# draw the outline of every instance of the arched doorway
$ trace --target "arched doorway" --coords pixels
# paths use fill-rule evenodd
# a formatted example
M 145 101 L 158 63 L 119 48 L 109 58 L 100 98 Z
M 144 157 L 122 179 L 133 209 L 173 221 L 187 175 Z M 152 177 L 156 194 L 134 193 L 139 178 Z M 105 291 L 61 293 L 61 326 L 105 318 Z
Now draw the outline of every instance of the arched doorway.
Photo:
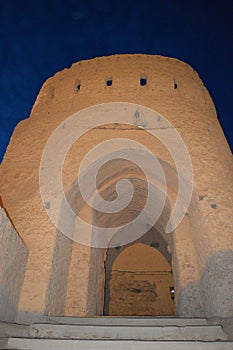
M 123 249 L 120 247 L 116 258 L 114 259 L 116 249 L 114 248 L 108 250 L 107 258 L 105 264 L 105 274 L 106 272 L 105 284 L 104 315 L 113 316 L 163 316 L 174 315 L 175 311 L 174 296 L 174 282 L 170 264 L 163 254 L 154 246 L 159 243 L 157 240 L 149 245 L 144 243 L 134 243 Z
M 174 278 L 169 288 L 172 293 L 174 285 L 176 294 L 175 301 L 177 315 L 192 316 L 200 316 L 202 311 L 200 290 L 198 282 L 200 277 L 196 268 L 197 264 L 196 252 L 192 235 L 189 215 L 186 215 L 181 224 L 170 234 L 166 234 L 165 228 L 171 213 L 170 205 L 174 202 L 173 197 L 174 181 L 173 171 L 167 172 L 170 177 L 167 197 L 163 212 L 153 227 L 148 231 L 144 227 L 149 229 L 154 207 L 149 207 L 145 214 L 145 220 L 140 223 L 142 231 L 147 233 L 133 241 L 135 232 L 120 232 L 120 228 L 109 243 L 109 248 L 95 248 L 101 246 L 102 238 L 98 231 L 98 227 L 121 226 L 127 219 L 131 220 L 141 211 L 147 195 L 147 184 L 139 172 L 134 173 L 131 166 L 130 171 L 130 178 L 135 190 L 135 195 L 125 211 L 115 214 L 108 214 L 91 210 L 84 204 L 76 183 L 72 184 L 68 197 L 74 211 L 83 214 L 93 224 L 91 237 L 92 247 L 87 247 L 67 239 L 57 239 L 54 251 L 54 261 L 47 296 L 46 314 L 64 316 L 101 316 L 110 314 L 107 300 L 111 288 L 107 286 L 114 262 L 119 254 L 133 245 L 140 243 L 159 251 L 169 264 L 170 272 L 172 267 Z M 106 170 L 106 182 L 105 175 L 101 175 L 100 192 L 104 199 L 111 199 L 114 194 L 116 184 L 121 178 L 125 178 L 125 173 L 128 169 L 126 165 L 116 177 L 109 177 L 110 172 Z M 122 245 L 116 244 L 123 234 L 125 233 L 132 239 L 129 244 Z M 75 231 L 76 226 L 75 219 L 68 222 L 74 229 L 75 234 L 87 235 L 81 230 Z M 163 316 L 161 312 L 153 311 L 154 316 Z M 135 309 L 127 315 L 135 315 Z M 63 268 L 58 270 L 57 267 L 62 264 Z M 167 309 L 163 315 L 169 316 Z M 145 309 L 140 313 L 146 315 Z M 152 190 L 157 187 L 155 183 Z M 110 261 L 110 266 L 106 269 Z

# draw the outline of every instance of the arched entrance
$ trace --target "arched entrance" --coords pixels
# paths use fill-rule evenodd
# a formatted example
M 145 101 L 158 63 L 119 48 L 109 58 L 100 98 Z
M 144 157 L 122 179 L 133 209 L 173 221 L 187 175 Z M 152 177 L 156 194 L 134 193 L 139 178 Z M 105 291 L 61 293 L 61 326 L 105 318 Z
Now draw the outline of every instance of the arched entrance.
M 115 253 L 110 251 L 115 248 L 110 249 L 107 255 L 107 259 L 105 264 L 106 274 L 104 309 L 104 315 L 115 316 L 163 316 L 174 315 L 175 311 L 174 304 L 174 283 L 170 264 L 155 246 L 158 242 L 154 242 L 149 245 L 142 243 L 134 243 L 124 249 L 119 248 L 119 253 L 113 263 L 110 263 Z
M 173 191 L 177 189 L 174 184 L 176 178 L 172 169 L 168 168 L 168 193 L 164 209 L 154 226 L 149 230 L 155 208 L 151 205 L 145 213 L 144 220 L 140 222 L 144 235 L 134 240 L 134 232 L 118 231 L 112 238 L 114 245 L 111 240 L 108 248 L 94 248 L 101 245 L 103 236 L 98 234 L 98 227 L 118 227 L 128 221 L 132 220 L 143 208 L 147 194 L 147 183 L 139 171 L 125 163 L 120 171 L 119 162 L 116 170 L 105 168 L 100 177 L 99 191 L 105 200 L 114 199 L 116 184 L 120 179 L 129 177 L 134 187 L 135 193 L 130 203 L 123 212 L 115 214 L 108 214 L 92 210 L 83 203 L 76 181 L 70 190 L 68 197 L 74 211 L 88 219 L 93 226 L 91 238 L 92 247 L 87 247 L 67 239 L 57 239 L 54 251 L 54 261 L 47 296 L 46 314 L 64 316 L 97 316 L 119 314 L 119 312 L 111 311 L 109 306 L 111 287 L 108 282 L 115 267 L 114 262 L 118 263 L 117 256 L 121 260 L 121 252 L 129 253 L 128 248 L 132 248 L 133 245 L 142 244 L 144 253 L 137 255 L 138 260 L 142 256 L 147 256 L 149 248 L 153 261 L 158 260 L 154 255 L 162 257 L 167 262 L 169 269 L 160 269 L 166 272 L 173 270 L 174 282 L 170 279 L 166 282 L 169 287 L 169 294 L 175 288 L 176 295 L 175 300 L 176 314 L 187 316 L 200 316 L 202 311 L 199 281 L 200 277 L 197 268 L 197 261 L 189 215 L 186 215 L 181 224 L 170 234 L 165 234 L 165 228 L 171 213 L 171 207 L 174 201 Z M 153 309 L 153 316 L 174 314 L 174 309 L 161 311 L 159 307 Z M 148 305 L 143 310 L 128 309 L 127 314 L 132 316 L 138 314 L 148 315 Z M 117 244 L 122 235 L 127 234 L 130 239 L 128 244 L 122 245 Z M 75 234 L 85 236 L 86 232 L 79 229 L 76 232 L 76 222 L 71 220 L 70 223 L 74 229 Z M 128 287 L 132 293 L 144 295 L 136 290 L 141 288 L 132 284 Z M 155 183 L 151 189 L 155 191 L 155 195 L 160 195 Z M 148 266 L 142 272 L 152 272 Z M 171 304 L 171 293 L 166 298 Z M 58 270 L 55 266 L 61 266 L 65 268 Z M 152 291 L 151 296 L 160 293 Z M 155 263 L 155 272 L 159 271 Z M 128 302 L 134 305 L 137 301 Z M 138 271 L 134 265 L 134 271 Z

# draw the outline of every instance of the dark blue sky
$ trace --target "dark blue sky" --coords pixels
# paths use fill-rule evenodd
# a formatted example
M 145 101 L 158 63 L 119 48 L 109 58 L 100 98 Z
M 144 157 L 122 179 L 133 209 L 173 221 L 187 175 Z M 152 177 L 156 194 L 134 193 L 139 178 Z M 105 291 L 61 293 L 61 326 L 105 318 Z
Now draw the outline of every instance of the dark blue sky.
M 229 143 L 233 149 L 233 135 L 231 126 L 233 115 L 233 101 L 232 92 L 233 78 L 232 73 L 233 51 L 232 39 L 233 27 L 233 2 L 221 0 L 217 1 L 167 0 L 97 0 L 82 0 L 78 1 L 64 0 L 0 0 L 0 151 L 1 160 L 14 128 L 19 121 L 28 117 L 33 104 L 43 82 L 56 72 L 79 60 L 118 53 L 141 53 L 158 54 L 178 58 L 190 64 L 196 69 L 210 93 L 217 109 L 219 119 Z

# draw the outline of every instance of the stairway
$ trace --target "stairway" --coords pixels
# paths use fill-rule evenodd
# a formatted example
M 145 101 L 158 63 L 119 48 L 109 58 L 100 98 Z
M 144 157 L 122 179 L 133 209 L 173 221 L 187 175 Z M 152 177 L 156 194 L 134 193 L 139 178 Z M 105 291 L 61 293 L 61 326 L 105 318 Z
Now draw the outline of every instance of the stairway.
M 23 325 L 0 323 L 0 349 L 37 350 L 67 350 L 71 349 L 90 350 L 96 350 L 100 349 L 107 350 L 123 349 L 128 350 L 153 350 L 151 349 L 168 350 L 229 350 L 233 350 L 233 341 L 227 341 L 221 325 L 214 324 L 212 325 L 208 324 L 206 319 L 198 318 L 179 318 L 173 317 L 169 318 L 165 317 L 116 317 L 112 318 L 108 317 L 81 318 L 63 317 L 48 317 L 45 323 L 34 323 L 30 325 Z

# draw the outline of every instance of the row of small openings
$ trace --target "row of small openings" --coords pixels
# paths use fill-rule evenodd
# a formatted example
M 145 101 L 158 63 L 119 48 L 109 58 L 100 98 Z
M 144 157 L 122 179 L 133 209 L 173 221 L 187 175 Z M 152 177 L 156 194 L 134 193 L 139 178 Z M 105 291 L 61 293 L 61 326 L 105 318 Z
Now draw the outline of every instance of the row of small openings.
M 147 77 L 145 75 L 141 75 L 140 80 L 140 84 L 141 86 L 145 86 L 147 83 Z M 106 81 L 106 86 L 112 86 L 113 82 L 112 78 L 108 78 Z
M 147 77 L 145 75 L 141 75 L 140 80 L 140 85 L 143 86 L 147 85 Z M 108 78 L 106 81 L 106 86 L 112 86 L 113 82 L 112 78 Z M 173 88 L 176 89 L 177 89 L 178 86 L 175 79 L 174 80 Z M 77 85 L 77 90 L 80 90 L 81 88 L 81 82 L 78 82 Z

